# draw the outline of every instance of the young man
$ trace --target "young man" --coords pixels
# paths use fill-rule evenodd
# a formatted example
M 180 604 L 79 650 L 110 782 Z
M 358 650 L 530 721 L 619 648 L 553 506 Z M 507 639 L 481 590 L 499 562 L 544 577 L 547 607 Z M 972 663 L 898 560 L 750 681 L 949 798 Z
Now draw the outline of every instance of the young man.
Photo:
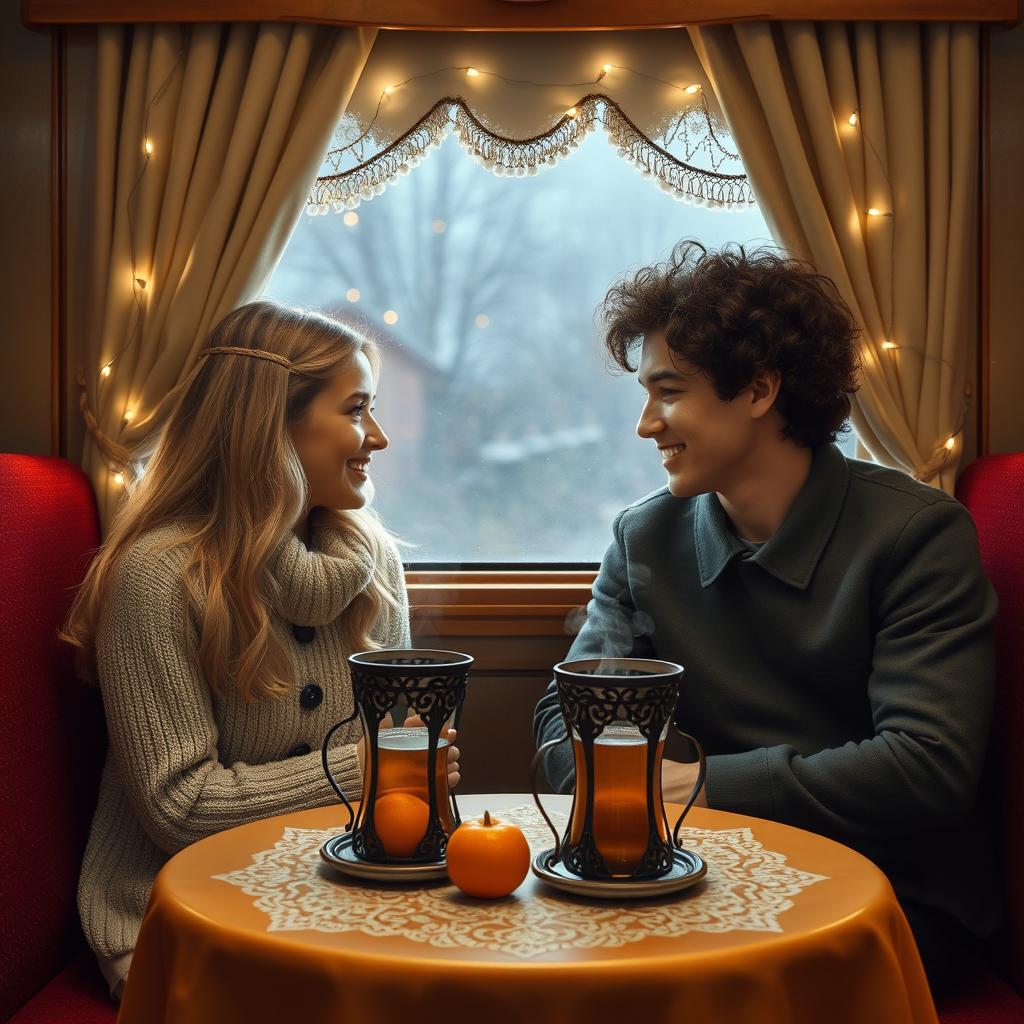
M 707 754 L 706 805 L 777 820 L 835 838 L 872 858 L 892 879 L 933 980 L 966 934 L 987 935 L 999 921 L 993 874 L 979 828 L 972 818 L 988 733 L 992 695 L 991 625 L 997 602 L 981 568 L 973 522 L 956 500 L 897 471 L 847 459 L 833 444 L 849 413 L 858 367 L 856 327 L 830 280 L 769 250 L 708 252 L 697 242 L 682 242 L 667 264 L 645 268 L 612 288 L 603 305 L 609 353 L 624 370 L 633 372 L 632 354 L 639 349 L 638 379 L 647 396 L 636 431 L 655 445 L 669 483 L 619 513 L 588 607 L 587 619 L 567 657 L 653 656 L 685 666 L 676 717 L 681 727 L 701 740 Z M 553 683 L 534 714 L 537 745 L 563 733 Z M 683 801 L 695 781 L 696 765 L 665 761 L 665 799 Z M 572 755 L 567 743 L 552 750 L 544 766 L 551 784 L 562 793 L 573 787 Z

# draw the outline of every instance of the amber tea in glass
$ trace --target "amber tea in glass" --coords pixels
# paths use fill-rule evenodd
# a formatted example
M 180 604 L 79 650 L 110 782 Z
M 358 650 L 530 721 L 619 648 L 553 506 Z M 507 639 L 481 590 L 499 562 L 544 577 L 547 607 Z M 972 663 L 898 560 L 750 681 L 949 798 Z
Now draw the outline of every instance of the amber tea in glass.
M 655 659 L 627 658 L 587 658 L 564 662 L 554 667 L 555 681 L 565 732 L 540 745 L 531 767 L 536 804 L 555 837 L 554 849 L 542 852 L 546 871 L 556 866 L 574 876 L 587 880 L 646 881 L 663 877 L 675 869 L 680 827 L 703 784 L 706 760 L 698 741 L 677 729 L 696 746 L 699 761 L 696 782 L 671 832 L 664 807 L 661 780 L 664 745 L 676 706 L 683 666 Z M 569 822 L 562 837 L 544 808 L 537 787 L 538 772 L 548 751 L 570 740 L 575 770 L 574 798 Z
M 593 747 L 594 775 L 594 809 L 593 824 L 594 842 L 612 876 L 629 875 L 638 867 L 648 846 L 649 832 L 646 782 L 648 742 L 634 725 L 607 726 L 595 739 Z M 589 783 L 582 743 L 578 735 L 573 735 L 573 746 L 578 792 L 586 792 Z M 570 842 L 580 842 L 584 823 L 584 807 L 582 801 L 577 801 L 570 828 Z M 654 807 L 660 810 L 662 803 L 660 771 L 654 778 Z M 668 841 L 663 814 L 657 814 L 656 825 L 660 839 Z M 656 744 L 655 763 L 661 765 L 664 742 L 664 737 Z
M 377 755 L 377 780 L 376 799 L 398 792 L 414 795 L 426 803 L 430 802 L 427 782 L 428 732 L 424 727 L 383 728 L 378 732 Z M 437 794 L 447 794 L 447 757 L 449 742 L 445 736 L 440 736 L 435 754 L 433 770 Z M 455 827 L 448 800 L 439 800 L 438 811 L 442 827 L 449 836 Z M 363 802 L 369 801 L 372 773 L 369 769 L 365 774 L 363 784 Z

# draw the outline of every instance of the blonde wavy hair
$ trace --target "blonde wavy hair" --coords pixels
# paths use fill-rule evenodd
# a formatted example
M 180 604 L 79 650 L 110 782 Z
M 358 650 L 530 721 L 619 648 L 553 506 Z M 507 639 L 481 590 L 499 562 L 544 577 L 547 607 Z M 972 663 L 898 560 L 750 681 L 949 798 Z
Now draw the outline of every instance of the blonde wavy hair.
M 276 585 L 267 569 L 269 558 L 308 510 L 308 482 L 288 430 L 305 416 L 315 395 L 361 351 L 378 378 L 380 363 L 378 345 L 328 317 L 260 301 L 235 309 L 214 328 L 205 347 L 244 347 L 283 356 L 292 368 L 267 359 L 228 354 L 202 358 L 182 384 L 165 423 L 139 450 L 138 472 L 74 600 L 61 638 L 75 646 L 76 668 L 85 679 L 96 681 L 95 638 L 107 594 L 124 553 L 146 532 L 175 522 L 184 532 L 161 550 L 186 544 L 192 551 L 184 571 L 191 609 L 202 612 L 198 663 L 214 695 L 232 678 L 243 700 L 256 700 L 288 692 L 295 686 L 289 656 L 271 626 L 271 601 Z M 370 634 L 384 613 L 401 607 L 402 595 L 393 591 L 385 570 L 387 548 L 395 541 L 371 508 L 353 510 L 323 509 L 321 521 L 368 548 L 376 567 L 368 585 L 346 608 L 341 624 L 344 639 L 352 651 L 377 647 Z

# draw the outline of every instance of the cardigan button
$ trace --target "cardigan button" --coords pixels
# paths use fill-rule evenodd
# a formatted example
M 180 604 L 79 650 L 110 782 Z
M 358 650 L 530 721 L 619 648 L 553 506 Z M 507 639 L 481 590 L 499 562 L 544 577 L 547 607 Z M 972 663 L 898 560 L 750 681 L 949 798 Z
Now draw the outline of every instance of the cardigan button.
M 288 757 L 302 756 L 311 753 L 311 747 L 305 743 L 299 743 L 288 752 Z
M 321 704 L 324 694 L 320 686 L 316 682 L 311 682 L 301 689 L 299 697 L 300 706 L 305 710 L 312 710 L 316 708 Z
M 296 641 L 302 644 L 309 644 L 315 639 L 315 627 L 293 624 L 292 629 Z

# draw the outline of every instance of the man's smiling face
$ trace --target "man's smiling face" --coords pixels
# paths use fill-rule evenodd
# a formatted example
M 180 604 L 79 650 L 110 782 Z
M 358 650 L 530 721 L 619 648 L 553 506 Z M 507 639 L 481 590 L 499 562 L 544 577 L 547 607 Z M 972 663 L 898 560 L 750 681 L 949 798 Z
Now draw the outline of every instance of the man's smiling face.
M 751 415 L 751 393 L 748 388 L 729 401 L 720 400 L 709 378 L 698 369 L 676 356 L 669 347 L 663 330 L 645 335 L 638 371 L 638 380 L 648 395 L 637 427 L 637 434 L 656 442 L 667 475 L 670 492 L 679 498 L 712 491 L 727 491 L 742 473 L 744 461 L 754 446 L 758 419 Z

